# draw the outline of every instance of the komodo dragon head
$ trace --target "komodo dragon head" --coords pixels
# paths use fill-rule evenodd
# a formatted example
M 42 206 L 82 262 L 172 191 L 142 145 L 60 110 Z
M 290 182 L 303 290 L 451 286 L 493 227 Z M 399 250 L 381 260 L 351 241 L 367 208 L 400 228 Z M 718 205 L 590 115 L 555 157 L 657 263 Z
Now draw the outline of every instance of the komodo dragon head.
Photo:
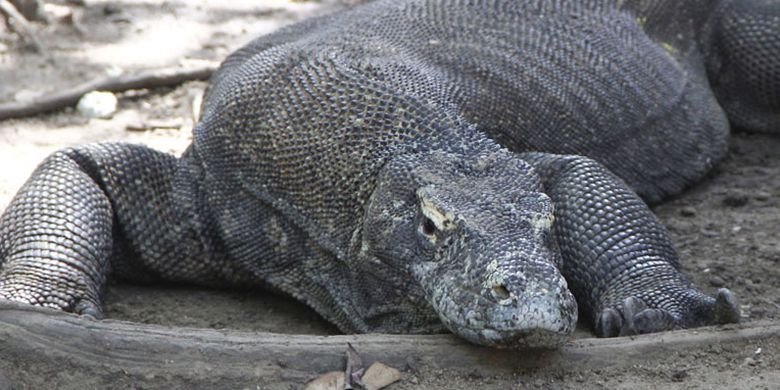
M 574 329 L 577 319 L 577 305 L 556 265 L 561 259 L 551 228 L 553 221 L 553 207 L 550 199 L 541 190 L 539 179 L 528 164 L 508 153 L 500 152 L 478 157 L 467 157 L 440 152 L 396 157 L 385 166 L 366 210 L 360 253 L 363 274 L 382 275 L 371 279 L 380 281 L 371 291 L 369 300 L 396 307 L 393 313 L 394 319 L 382 318 L 383 323 L 414 324 L 417 329 L 424 317 L 421 313 L 434 311 L 441 322 L 453 332 L 475 343 L 504 347 L 551 347 L 561 344 Z

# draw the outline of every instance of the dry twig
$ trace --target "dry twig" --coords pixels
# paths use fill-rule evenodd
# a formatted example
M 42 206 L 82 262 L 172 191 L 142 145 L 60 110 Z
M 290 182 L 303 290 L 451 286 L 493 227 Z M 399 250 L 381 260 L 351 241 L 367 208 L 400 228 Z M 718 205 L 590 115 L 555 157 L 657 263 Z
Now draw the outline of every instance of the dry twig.
M 84 94 L 94 90 L 120 92 L 135 89 L 143 89 L 178 85 L 186 81 L 208 79 L 217 67 L 209 65 L 197 68 L 185 69 L 180 68 L 155 70 L 135 75 L 112 77 L 91 81 L 70 89 L 57 93 L 45 95 L 30 102 L 13 102 L 0 104 L 0 120 L 30 116 L 64 108 L 75 105 Z
M 15 29 L 21 37 L 31 43 L 37 52 L 45 55 L 48 53 L 37 37 L 32 27 L 27 20 L 16 8 L 12 3 L 6 0 L 0 0 L 0 10 L 9 18 L 15 22 L 19 29 Z

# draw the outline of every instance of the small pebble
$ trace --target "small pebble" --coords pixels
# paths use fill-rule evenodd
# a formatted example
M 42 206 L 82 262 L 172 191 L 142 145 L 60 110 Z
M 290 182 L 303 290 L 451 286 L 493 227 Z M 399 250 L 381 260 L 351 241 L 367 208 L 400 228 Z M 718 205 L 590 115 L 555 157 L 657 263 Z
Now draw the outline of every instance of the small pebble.
M 750 314 L 751 318 L 761 318 L 766 314 L 766 310 L 764 308 L 755 306 L 750 309 Z
M 687 378 L 688 374 L 686 370 L 677 370 L 672 373 L 672 374 L 671 378 L 673 382 L 680 382 L 684 381 L 685 378 Z
M 771 194 L 767 192 L 761 191 L 759 191 L 754 194 L 753 198 L 759 201 L 766 201 L 770 199 L 771 198 Z
M 709 279 L 709 283 L 712 287 L 716 287 L 719 288 L 725 286 L 725 281 L 720 277 L 716 275 L 711 275 Z
M 719 233 L 715 231 L 707 229 L 701 229 L 701 234 L 705 237 L 711 238 L 718 237 L 719 235 Z
M 741 207 L 747 204 L 749 199 L 747 195 L 743 193 L 737 192 L 729 192 L 723 199 L 723 204 L 729 207 Z
M 751 357 L 747 357 L 749 358 L 745 358 L 744 363 L 745 364 L 750 366 L 754 366 L 758 365 L 758 361 L 757 361 Z
M 77 105 L 77 110 L 83 115 L 90 118 L 110 118 L 116 112 L 118 101 L 115 95 L 111 92 L 93 91 L 82 96 Z
M 687 206 L 680 209 L 679 212 L 680 215 L 686 217 L 692 217 L 696 215 L 696 209 L 690 206 Z
M 123 74 L 124 74 L 124 70 L 120 67 L 115 65 L 112 65 L 105 69 L 106 76 L 114 78 L 119 77 Z

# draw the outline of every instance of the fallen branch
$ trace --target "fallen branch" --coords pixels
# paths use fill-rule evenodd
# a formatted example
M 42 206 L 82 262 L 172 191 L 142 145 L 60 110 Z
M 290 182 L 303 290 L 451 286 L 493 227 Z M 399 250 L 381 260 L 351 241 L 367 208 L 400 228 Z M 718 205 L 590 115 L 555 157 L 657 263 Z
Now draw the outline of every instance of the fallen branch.
M 216 68 L 215 66 L 202 66 L 204 67 L 185 69 L 180 68 L 156 70 L 134 75 L 124 75 L 91 81 L 68 90 L 56 93 L 45 95 L 30 102 L 13 102 L 0 104 L 0 120 L 30 116 L 64 108 L 75 105 L 84 94 L 96 90 L 103 91 L 120 92 L 135 89 L 143 89 L 178 85 L 186 81 L 195 80 L 204 80 L 209 78 Z
M 498 350 L 471 345 L 451 335 L 418 336 L 381 334 L 334 336 L 289 335 L 255 332 L 167 327 L 110 320 L 97 321 L 68 314 L 7 302 L 0 302 L 0 388 L 3 381 L 17 384 L 21 388 L 56 384 L 74 377 L 89 378 L 84 387 L 123 387 L 124 382 L 147 388 L 187 388 L 196 382 L 198 387 L 229 388 L 255 387 L 258 383 L 273 387 L 285 383 L 301 384 L 327 371 L 342 370 L 344 366 L 344 352 L 350 342 L 367 362 L 379 361 L 398 368 L 444 368 L 495 375 L 554 368 L 562 372 L 626 368 L 638 364 L 649 365 L 667 361 L 676 352 L 689 353 L 713 346 L 750 340 L 755 342 L 780 337 L 780 323 L 756 323 L 717 328 L 702 328 L 640 336 L 605 339 L 577 339 L 554 351 L 524 351 Z
M 32 21 L 46 21 L 46 18 L 43 12 L 43 5 L 40 0 L 9 0 L 14 6 L 27 20 Z
M 14 21 L 18 25 L 19 29 L 15 29 L 22 37 L 24 39 L 31 43 L 37 52 L 46 55 L 47 53 L 44 47 L 38 39 L 33 29 L 27 20 L 16 8 L 12 3 L 6 0 L 0 0 L 0 9 L 6 16 Z

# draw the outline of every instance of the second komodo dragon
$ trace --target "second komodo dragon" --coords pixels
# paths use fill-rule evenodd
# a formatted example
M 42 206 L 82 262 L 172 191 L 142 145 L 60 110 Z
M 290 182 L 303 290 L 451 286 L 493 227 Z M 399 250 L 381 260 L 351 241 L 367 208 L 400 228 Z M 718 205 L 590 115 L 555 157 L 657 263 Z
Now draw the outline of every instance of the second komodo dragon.
M 137 282 L 175 281 L 213 286 L 263 286 L 292 295 L 346 332 L 422 333 L 449 330 L 475 343 L 506 347 L 559 345 L 573 332 L 579 312 L 602 337 L 739 321 L 739 310 L 732 293 L 722 288 L 714 299 L 700 292 L 678 270 L 678 258 L 666 232 L 646 205 L 677 193 L 701 178 L 727 151 L 729 123 L 756 131 L 780 131 L 780 2 L 768 0 L 523 0 L 380 0 L 327 16 L 307 20 L 255 40 L 228 57 L 211 81 L 191 146 L 178 158 L 140 146 L 116 143 L 95 144 L 61 150 L 47 158 L 18 193 L 0 221 L 0 297 L 99 317 L 101 289 L 110 275 Z

